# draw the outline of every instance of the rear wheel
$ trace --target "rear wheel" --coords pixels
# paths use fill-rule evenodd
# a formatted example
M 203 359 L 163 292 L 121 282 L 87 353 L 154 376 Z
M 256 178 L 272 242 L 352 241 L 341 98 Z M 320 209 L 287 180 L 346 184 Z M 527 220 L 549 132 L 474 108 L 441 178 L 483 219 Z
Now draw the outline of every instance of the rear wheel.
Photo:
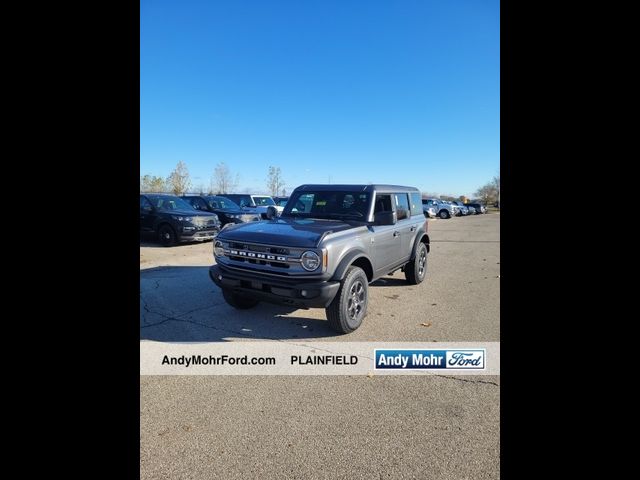
M 409 284 L 418 284 L 422 282 L 426 276 L 427 260 L 427 249 L 425 243 L 421 242 L 418 246 L 414 260 L 405 267 L 405 275 L 406 279 Z
M 164 225 L 160 226 L 158 230 L 158 236 L 159 240 L 162 244 L 162 245 L 166 247 L 175 245 L 177 241 L 177 236 L 173 228 L 169 225 Z
M 222 293 L 225 300 L 229 305 L 237 309 L 249 309 L 255 306 L 259 303 L 257 300 L 234 293 L 230 290 L 225 288 L 226 289 L 222 289 Z
M 439 214 L 438 214 L 441 219 L 446 219 L 450 218 L 450 215 L 448 211 L 444 209 L 440 211 Z
M 327 318 L 332 329 L 340 333 L 349 333 L 355 330 L 361 325 L 363 320 L 366 315 L 368 300 L 368 279 L 364 271 L 360 267 L 351 266 L 347 271 L 341 286 L 332 302 L 326 309 Z

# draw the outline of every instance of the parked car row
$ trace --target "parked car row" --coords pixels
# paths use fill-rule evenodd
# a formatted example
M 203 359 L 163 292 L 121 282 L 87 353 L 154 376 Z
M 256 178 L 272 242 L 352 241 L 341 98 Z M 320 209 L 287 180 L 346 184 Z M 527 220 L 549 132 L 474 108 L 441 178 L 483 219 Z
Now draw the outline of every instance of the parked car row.
M 240 194 L 226 194 L 223 196 L 238 204 L 240 208 L 244 209 L 246 211 L 250 211 L 260 215 L 262 219 L 267 219 L 267 214 L 269 207 L 273 207 L 279 217 L 285 207 L 277 205 L 273 198 L 270 196 L 262 195 Z
M 444 219 L 450 218 L 454 216 L 464 216 L 476 214 L 483 214 L 487 212 L 487 210 L 485 206 L 479 203 L 464 203 L 460 201 L 446 201 L 438 199 L 422 199 L 423 210 L 424 216 L 431 218 L 438 217 Z
M 154 235 L 165 246 L 175 245 L 180 242 L 213 240 L 226 225 L 260 221 L 280 216 L 290 197 L 272 197 L 265 195 L 237 194 L 213 195 L 198 195 L 190 194 L 180 197 L 168 194 L 140 194 L 140 233 Z M 423 212 L 426 217 L 447 219 L 452 217 L 486 213 L 486 207 L 479 203 L 463 203 L 459 201 L 450 202 L 438 199 L 422 199 Z M 304 211 L 305 205 L 295 205 Z
M 264 220 L 274 216 L 280 216 L 288 197 L 277 197 L 280 201 L 285 200 L 283 204 L 277 204 L 272 197 L 263 195 L 228 194 L 224 195 L 184 195 L 180 197 L 174 195 L 157 193 L 140 194 L 140 234 L 154 235 L 164 246 L 171 246 L 181 242 L 213 240 L 222 228 L 229 224 L 245 223 Z

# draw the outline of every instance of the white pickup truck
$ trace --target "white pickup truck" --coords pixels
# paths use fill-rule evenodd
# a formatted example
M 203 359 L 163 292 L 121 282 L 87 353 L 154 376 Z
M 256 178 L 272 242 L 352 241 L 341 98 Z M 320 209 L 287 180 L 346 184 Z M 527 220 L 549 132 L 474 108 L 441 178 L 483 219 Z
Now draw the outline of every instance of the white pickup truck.
M 277 205 L 271 196 L 265 195 L 241 194 L 223 194 L 222 196 L 228 198 L 240 206 L 243 210 L 254 213 L 259 214 L 262 219 L 267 219 L 267 211 L 269 207 L 274 207 L 278 216 L 279 216 L 285 208 Z

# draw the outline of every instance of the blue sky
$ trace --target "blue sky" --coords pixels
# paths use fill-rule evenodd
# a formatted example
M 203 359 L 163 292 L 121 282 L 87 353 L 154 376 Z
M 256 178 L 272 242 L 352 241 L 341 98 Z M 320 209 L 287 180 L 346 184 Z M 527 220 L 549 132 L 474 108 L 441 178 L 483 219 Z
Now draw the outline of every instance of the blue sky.
M 414 186 L 432 193 L 468 195 L 499 173 L 500 151 L 499 2 L 478 0 L 296 0 L 269 0 L 187 1 L 141 0 L 140 173 L 167 176 L 180 159 L 187 164 L 194 184 L 208 186 L 215 164 L 225 162 L 240 178 L 239 190 L 265 191 L 268 165 L 281 167 L 288 191 L 302 183 L 391 183 Z

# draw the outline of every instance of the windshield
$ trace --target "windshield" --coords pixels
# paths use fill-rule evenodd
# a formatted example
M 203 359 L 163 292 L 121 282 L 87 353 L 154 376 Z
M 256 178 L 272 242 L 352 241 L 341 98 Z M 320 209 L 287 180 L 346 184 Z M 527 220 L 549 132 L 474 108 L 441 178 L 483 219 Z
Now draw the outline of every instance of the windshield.
M 207 197 L 207 202 L 211 208 L 215 209 L 236 210 L 240 210 L 240 208 L 237 204 L 230 200 L 226 198 L 222 197 Z
M 333 192 L 329 191 L 315 192 L 306 191 L 294 193 L 290 198 L 281 216 L 323 218 L 341 218 L 365 221 L 368 214 L 370 194 L 365 192 Z
M 274 206 L 276 205 L 272 198 L 267 196 L 261 197 L 263 196 L 253 196 L 254 203 L 258 206 Z
M 182 199 L 178 197 L 174 196 L 164 195 L 152 196 L 148 196 L 148 197 L 156 208 L 163 210 L 195 210 L 191 205 Z

